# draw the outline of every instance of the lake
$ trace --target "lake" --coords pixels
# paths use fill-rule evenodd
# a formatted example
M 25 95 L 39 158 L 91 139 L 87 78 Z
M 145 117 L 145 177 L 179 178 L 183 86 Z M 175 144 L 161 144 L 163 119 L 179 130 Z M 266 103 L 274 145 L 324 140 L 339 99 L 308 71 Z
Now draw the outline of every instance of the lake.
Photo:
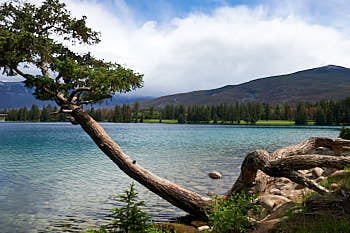
M 97 147 L 82 129 L 69 123 L 14 123 L 0 122 L 0 232 L 65 232 L 76 231 L 104 223 L 107 210 L 116 206 L 113 197 L 129 187 L 132 180 L 122 173 Z M 132 159 L 136 160 L 138 164 L 165 178 L 203 195 L 210 193 L 223 194 L 231 187 L 238 175 L 241 163 L 247 153 L 256 149 L 274 150 L 282 146 L 294 144 L 313 136 L 338 137 L 339 127 L 265 127 L 216 125 L 139 124 L 102 123 L 102 125 L 110 135 Z M 137 184 L 136 189 L 140 199 L 146 202 L 146 210 L 156 222 L 166 221 L 186 213 L 172 206 Z M 222 180 L 212 180 L 207 175 L 210 170 L 219 170 L 223 175 Z

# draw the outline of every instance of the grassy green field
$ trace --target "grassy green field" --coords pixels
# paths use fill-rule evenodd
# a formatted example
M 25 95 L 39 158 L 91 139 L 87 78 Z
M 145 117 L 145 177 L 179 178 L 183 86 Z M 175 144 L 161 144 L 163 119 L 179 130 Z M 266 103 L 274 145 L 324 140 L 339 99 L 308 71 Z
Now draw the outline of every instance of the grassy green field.
M 295 123 L 294 121 L 280 120 L 268 120 L 270 121 L 264 120 L 260 120 L 256 122 L 256 125 L 294 125 Z
M 278 120 L 270 120 L 268 121 L 264 120 L 260 120 L 256 122 L 256 125 L 293 125 L 296 123 L 294 121 Z M 143 123 L 159 123 L 159 119 L 144 119 Z M 177 120 L 162 120 L 162 123 L 169 124 L 176 124 L 177 122 Z M 244 121 L 241 121 L 240 124 L 243 125 L 250 125 L 250 124 Z M 208 123 L 211 124 L 213 124 L 213 121 L 212 121 Z M 219 125 L 222 122 L 218 122 Z
M 280 125 L 282 126 L 295 125 L 295 123 L 294 121 L 280 120 L 260 120 L 258 121 L 257 121 L 255 125 L 278 125 L 276 126 Z M 251 124 L 245 121 L 241 120 L 240 123 L 240 125 L 251 125 Z M 219 125 L 222 122 L 218 122 Z M 211 121 L 210 123 L 212 123 Z
M 4 121 L 5 119 L 5 117 L 0 117 L 0 121 Z
M 145 119 L 144 118 L 143 123 L 159 123 L 159 119 Z M 166 119 L 162 120 L 162 123 L 169 124 L 174 124 L 178 123 L 177 120 L 164 120 Z

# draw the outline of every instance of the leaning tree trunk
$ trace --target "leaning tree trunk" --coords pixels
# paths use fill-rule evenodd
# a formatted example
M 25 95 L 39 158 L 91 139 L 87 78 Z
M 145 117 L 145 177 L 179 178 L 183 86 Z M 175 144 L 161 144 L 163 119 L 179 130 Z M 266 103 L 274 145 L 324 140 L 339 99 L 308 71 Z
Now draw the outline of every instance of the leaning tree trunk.
M 314 154 L 310 154 L 315 148 L 322 147 L 326 147 L 331 149 L 340 155 L 342 151 L 349 151 L 350 147 L 350 141 L 346 140 L 325 138 L 311 138 L 296 145 L 283 148 L 277 150 L 270 155 L 268 152 L 260 150 L 255 151 L 248 154 L 243 162 L 240 175 L 232 187 L 222 198 L 228 198 L 235 192 L 246 191 L 258 183 L 263 183 L 271 177 L 285 177 L 297 183 L 310 188 L 320 193 L 326 193 L 329 191 L 301 174 L 297 170 L 308 169 L 315 167 L 323 167 L 342 168 L 345 166 L 350 166 L 350 158 L 342 156 L 330 156 Z M 80 124 L 85 131 L 102 151 L 123 171 L 129 176 L 156 194 L 169 202 L 173 205 L 183 210 L 192 215 L 199 216 L 205 216 L 204 208 L 211 200 L 165 179 L 161 178 L 140 166 L 128 156 L 122 152 L 121 148 L 110 137 L 98 123 L 84 111 L 80 108 L 76 106 L 71 113 L 75 121 Z
M 193 215 L 203 216 L 204 213 L 202 207 L 206 205 L 210 199 L 197 194 L 165 179 L 161 178 L 140 166 L 127 155 L 123 153 L 121 149 L 116 142 L 115 143 L 105 131 L 96 121 L 80 108 L 73 109 L 72 115 L 74 118 L 89 135 L 100 149 L 123 171 L 129 176 L 156 194 L 169 202 L 175 206 Z

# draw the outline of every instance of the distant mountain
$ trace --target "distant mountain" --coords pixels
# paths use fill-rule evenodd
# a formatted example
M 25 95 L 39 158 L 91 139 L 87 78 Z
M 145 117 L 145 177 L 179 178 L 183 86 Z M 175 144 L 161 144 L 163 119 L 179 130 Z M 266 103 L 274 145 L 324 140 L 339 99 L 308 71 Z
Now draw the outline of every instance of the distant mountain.
M 224 103 L 230 104 L 237 102 L 263 102 L 273 104 L 277 104 L 285 102 L 292 103 L 303 101 L 313 102 L 324 99 L 342 99 L 350 96 L 350 69 L 338 66 L 330 65 L 321 67 L 305 70 L 290 74 L 257 79 L 252 81 L 237 85 L 230 85 L 215 89 L 197 91 L 165 96 L 150 100 L 141 103 L 141 108 L 158 107 L 163 107 L 168 104 L 178 105 L 182 104 L 186 106 L 191 105 L 214 105 Z
M 33 90 L 29 89 L 25 87 L 23 82 L 0 82 L 0 109 L 19 108 L 25 106 L 29 108 L 32 104 L 36 104 L 40 107 L 50 104 L 53 106 L 54 102 L 46 101 L 41 101 L 37 100 L 32 96 Z M 95 107 L 103 107 L 127 103 L 132 103 L 138 101 L 143 101 L 151 99 L 152 97 L 129 96 L 117 94 L 111 100 L 107 100 L 100 105 L 95 105 Z

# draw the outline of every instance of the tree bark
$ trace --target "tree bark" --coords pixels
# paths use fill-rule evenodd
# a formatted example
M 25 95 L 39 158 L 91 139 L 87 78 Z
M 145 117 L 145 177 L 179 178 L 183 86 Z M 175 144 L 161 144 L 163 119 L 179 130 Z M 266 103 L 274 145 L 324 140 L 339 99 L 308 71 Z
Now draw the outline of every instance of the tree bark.
M 314 154 L 307 154 L 319 147 L 325 147 L 335 151 L 337 155 L 349 151 L 350 140 L 336 139 L 321 137 L 312 137 L 296 145 L 284 147 L 276 150 L 270 155 L 267 151 L 261 150 L 254 151 L 248 154 L 242 164 L 240 175 L 232 187 L 224 196 L 225 199 L 231 196 L 233 192 L 242 191 L 247 191 L 258 182 L 263 183 L 267 183 L 268 179 L 272 177 L 285 177 L 296 183 L 300 184 L 322 194 L 329 192 L 329 191 L 312 180 L 299 173 L 298 170 L 310 169 L 316 167 L 324 167 L 341 169 L 346 166 L 350 166 L 350 157 L 340 156 L 334 156 Z
M 235 192 L 246 191 L 259 182 L 264 182 L 272 177 L 285 177 L 297 183 L 310 188 L 320 193 L 327 193 L 329 191 L 306 177 L 299 173 L 298 170 L 309 169 L 315 167 L 329 167 L 342 169 L 345 166 L 350 166 L 350 158 L 342 156 L 333 156 L 313 154 L 308 154 L 318 147 L 326 147 L 338 152 L 349 151 L 350 145 L 350 141 L 341 139 L 319 138 L 310 138 L 296 145 L 283 148 L 277 150 L 270 155 L 267 151 L 259 150 L 254 151 L 248 154 L 242 163 L 240 175 L 232 187 L 222 198 L 228 198 Z M 210 203 L 211 199 L 200 195 L 165 179 L 159 177 L 135 163 L 128 155 L 124 154 L 118 144 L 114 142 L 101 126 L 97 122 L 78 106 L 74 106 L 70 114 L 75 120 L 93 140 L 96 144 L 122 171 L 154 193 L 166 200 L 173 205 L 183 210 L 192 215 L 204 217 L 205 213 L 204 208 Z

